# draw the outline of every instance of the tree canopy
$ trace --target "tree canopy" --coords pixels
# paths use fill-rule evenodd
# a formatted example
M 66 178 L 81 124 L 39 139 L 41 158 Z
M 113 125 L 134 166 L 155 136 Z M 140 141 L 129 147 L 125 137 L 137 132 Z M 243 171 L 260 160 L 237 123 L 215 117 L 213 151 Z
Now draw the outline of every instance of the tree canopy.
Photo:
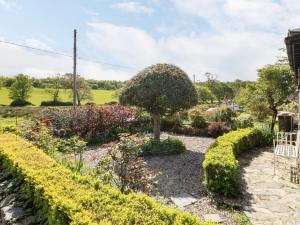
M 29 77 L 25 75 L 21 74 L 17 75 L 19 76 L 16 76 L 15 80 L 12 85 L 10 89 L 9 96 L 13 101 L 24 102 L 30 97 L 30 93 L 32 89 L 32 85 Z
M 123 90 L 120 96 L 120 103 L 127 105 L 133 105 L 144 108 L 153 115 L 155 139 L 159 141 L 160 125 L 160 116 L 166 114 L 171 114 L 184 109 L 187 109 L 197 104 L 197 93 L 193 84 L 186 73 L 177 66 L 169 64 L 157 64 L 146 68 L 140 72 L 130 80 Z
M 133 105 L 144 108 L 150 113 L 161 114 L 173 113 L 183 109 L 187 109 L 197 104 L 197 93 L 193 84 L 185 72 L 176 66 L 168 64 L 156 64 L 145 69 L 140 72 L 133 78 L 132 78 L 124 89 L 120 96 L 120 102 L 129 105 Z
M 244 106 L 245 108 L 258 115 L 258 117 L 263 117 L 268 114 L 273 116 L 272 117 L 271 129 L 273 132 L 276 119 L 278 112 L 278 108 L 282 105 L 289 102 L 291 96 L 295 91 L 295 81 L 294 74 L 288 66 L 277 63 L 273 65 L 268 65 L 258 70 L 259 77 L 255 83 L 248 85 L 246 89 L 241 90 L 239 95 L 237 98 L 238 103 Z

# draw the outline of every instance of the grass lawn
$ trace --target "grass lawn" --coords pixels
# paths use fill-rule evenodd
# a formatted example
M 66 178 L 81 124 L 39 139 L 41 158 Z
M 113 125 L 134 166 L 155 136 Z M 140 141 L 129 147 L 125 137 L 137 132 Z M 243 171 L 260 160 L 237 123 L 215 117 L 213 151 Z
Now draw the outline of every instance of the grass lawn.
M 26 119 L 23 117 L 17 117 L 19 118 L 13 117 L 8 117 L 6 118 L 0 117 L 0 131 L 1 129 L 1 128 L 8 127 L 8 126 L 12 127 L 16 127 L 16 125 L 21 123 Z
M 117 98 L 113 97 L 113 95 L 115 91 L 109 90 L 92 90 L 93 95 L 94 99 L 93 102 L 97 104 L 102 104 L 107 103 L 113 101 L 117 101 Z M 42 89 L 34 88 L 31 94 L 29 101 L 36 106 L 39 106 L 41 103 L 41 101 L 49 101 L 51 100 L 50 95 L 46 93 L 45 89 Z M 0 91 L 0 105 L 9 105 L 11 102 L 11 98 L 10 100 L 8 96 L 9 94 L 9 89 L 5 88 L 1 88 Z M 61 90 L 60 95 L 60 100 L 63 101 L 72 101 L 70 97 L 71 97 L 71 90 Z

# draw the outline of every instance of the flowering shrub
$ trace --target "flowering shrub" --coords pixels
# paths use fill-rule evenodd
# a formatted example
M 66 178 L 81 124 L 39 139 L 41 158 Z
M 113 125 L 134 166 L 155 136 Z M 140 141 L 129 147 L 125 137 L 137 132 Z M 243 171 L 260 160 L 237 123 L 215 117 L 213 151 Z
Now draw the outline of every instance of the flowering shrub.
M 77 136 L 73 136 L 68 138 L 61 138 L 53 137 L 51 132 L 46 125 L 37 121 L 29 121 L 23 124 L 20 128 L 19 134 L 40 148 L 46 153 L 56 160 L 65 165 L 69 168 L 80 173 L 83 166 L 83 161 L 82 157 L 83 153 L 86 149 L 86 145 L 87 143 Z M 65 157 L 73 153 L 73 163 Z
M 137 136 L 122 136 L 119 143 L 113 143 L 109 145 L 108 156 L 103 159 L 97 166 L 97 174 L 100 179 L 103 182 L 110 184 L 119 188 L 123 194 L 131 191 L 135 191 L 148 192 L 154 187 L 154 181 L 155 177 L 160 173 L 147 167 L 146 163 L 143 157 L 140 157 L 139 154 L 141 147 L 145 140 Z
M 40 120 L 46 123 L 53 131 L 56 136 L 60 136 L 61 133 L 67 136 L 77 135 L 85 139 L 88 143 L 96 142 L 100 142 L 116 136 L 118 132 L 118 129 L 124 130 L 124 126 L 127 130 L 135 120 L 135 111 L 131 108 L 126 107 L 116 104 L 114 105 L 105 105 L 99 106 L 91 105 L 87 105 L 80 107 L 75 111 L 71 109 L 55 109 L 43 111 L 40 117 Z

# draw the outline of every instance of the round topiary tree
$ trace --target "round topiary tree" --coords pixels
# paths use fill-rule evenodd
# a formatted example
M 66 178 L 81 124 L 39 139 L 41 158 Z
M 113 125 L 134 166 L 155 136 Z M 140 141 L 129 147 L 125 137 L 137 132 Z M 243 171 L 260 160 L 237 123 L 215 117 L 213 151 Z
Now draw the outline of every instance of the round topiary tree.
M 158 141 L 160 140 L 160 119 L 161 115 L 171 114 L 184 109 L 188 109 L 197 104 L 197 93 L 195 87 L 185 72 L 178 67 L 170 64 L 157 64 L 146 68 L 133 77 L 122 91 L 120 97 L 120 102 L 125 105 L 132 105 L 144 108 L 147 111 L 152 114 L 154 125 L 154 139 Z

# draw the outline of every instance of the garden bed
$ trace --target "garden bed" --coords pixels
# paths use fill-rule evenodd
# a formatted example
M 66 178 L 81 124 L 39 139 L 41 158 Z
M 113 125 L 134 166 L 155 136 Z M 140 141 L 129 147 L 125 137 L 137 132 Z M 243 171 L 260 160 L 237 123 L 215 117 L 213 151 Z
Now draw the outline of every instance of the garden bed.
M 211 224 L 200 222 L 196 217 L 189 214 L 165 207 L 156 203 L 146 195 L 134 194 L 125 195 L 114 189 L 108 186 L 101 185 L 98 181 L 92 178 L 76 174 L 65 168 L 56 162 L 43 152 L 28 142 L 21 138 L 12 134 L 0 134 L 0 156 L 4 163 L 5 169 L 12 171 L 25 181 L 25 188 L 27 196 L 33 200 L 37 208 L 43 209 L 44 215 L 43 215 L 50 225 L 58 224 L 62 225 L 67 224 L 77 225 L 82 224 L 90 225 L 103 224 L 184 224 Z

